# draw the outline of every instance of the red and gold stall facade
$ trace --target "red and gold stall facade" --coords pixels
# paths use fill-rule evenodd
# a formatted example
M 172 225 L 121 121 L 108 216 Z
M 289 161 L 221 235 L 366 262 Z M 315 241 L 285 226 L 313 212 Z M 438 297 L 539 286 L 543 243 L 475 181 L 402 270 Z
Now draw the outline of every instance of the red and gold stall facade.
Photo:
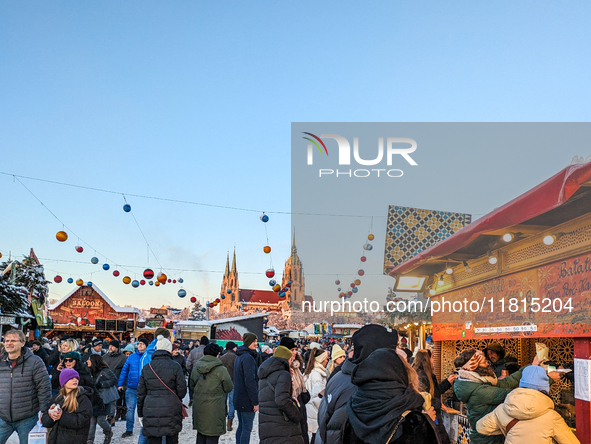
M 74 338 L 92 338 L 92 337 L 125 339 L 133 333 L 139 314 L 139 309 L 132 307 L 122 307 L 115 305 L 97 286 L 82 286 L 75 289 L 55 304 L 49 307 L 49 314 L 53 321 L 53 329 L 46 335 L 50 337 L 60 334 L 67 333 Z

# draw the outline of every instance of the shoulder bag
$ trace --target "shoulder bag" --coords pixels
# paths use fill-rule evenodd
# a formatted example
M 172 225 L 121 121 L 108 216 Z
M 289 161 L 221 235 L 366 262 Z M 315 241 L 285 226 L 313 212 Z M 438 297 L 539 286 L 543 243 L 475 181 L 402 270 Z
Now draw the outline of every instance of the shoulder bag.
M 152 371 L 161 383 L 170 391 L 175 395 L 176 399 L 180 402 L 182 409 L 182 417 L 183 419 L 188 417 L 189 416 L 187 410 L 188 407 L 184 405 L 182 401 L 175 392 L 166 385 L 154 370 L 151 364 L 149 362 L 149 366 Z
M 119 393 L 116 384 L 108 388 L 102 388 L 98 389 L 98 393 L 104 404 L 106 405 L 110 403 L 119 399 Z M 98 377 L 96 382 L 100 381 L 101 373 Z

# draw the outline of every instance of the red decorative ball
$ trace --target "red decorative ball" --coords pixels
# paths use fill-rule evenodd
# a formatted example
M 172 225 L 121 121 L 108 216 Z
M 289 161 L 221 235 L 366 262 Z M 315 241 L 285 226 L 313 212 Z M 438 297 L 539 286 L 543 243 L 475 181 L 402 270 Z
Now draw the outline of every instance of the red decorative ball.
M 170 283 L 173 281 L 170 279 L 168 279 L 167 282 Z
M 215 302 L 220 303 L 221 301 L 221 299 L 220 298 L 216 298 Z
M 365 270 L 361 269 L 358 271 L 358 275 L 361 276 L 363 276 L 365 272 L 363 271 Z
M 83 251 L 83 247 L 81 246 L 76 246 L 75 249 L 78 253 L 82 253 Z
M 353 291 L 349 291 L 348 294 L 350 296 L 352 296 L 353 293 L 351 292 Z
M 120 274 L 121 273 L 117 270 L 114 270 L 113 272 L 113 276 L 118 277 Z
M 270 278 L 274 277 L 275 273 L 274 269 L 268 269 L 265 274 L 266 274 L 267 279 L 268 278 Z
M 364 256 L 362 256 L 361 259 L 362 262 L 366 262 L 367 258 Z
M 140 280 L 140 285 L 145 285 L 146 283 L 146 281 L 144 280 Z
M 56 275 L 54 278 L 54 282 L 59 283 L 63 282 L 62 281 L 62 277 L 60 275 Z
M 145 269 L 143 274 L 144 278 L 148 279 L 152 279 L 154 276 L 154 272 L 153 270 L 148 268 L 149 269 Z
M 197 301 L 196 297 L 191 297 L 190 301 L 193 303 L 195 303 Z
M 352 283 L 350 284 L 351 288 L 355 287 L 355 283 Z
M 174 280 L 173 279 L 173 283 L 176 283 L 178 281 Z

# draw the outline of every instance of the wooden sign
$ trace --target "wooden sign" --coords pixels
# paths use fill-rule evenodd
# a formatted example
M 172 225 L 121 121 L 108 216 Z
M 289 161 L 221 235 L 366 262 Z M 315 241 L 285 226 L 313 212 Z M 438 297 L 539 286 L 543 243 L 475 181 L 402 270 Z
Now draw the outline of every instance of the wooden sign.
M 164 309 L 151 308 L 150 311 L 150 313 L 156 315 L 156 314 L 165 316 L 166 315 L 168 314 L 168 310 Z

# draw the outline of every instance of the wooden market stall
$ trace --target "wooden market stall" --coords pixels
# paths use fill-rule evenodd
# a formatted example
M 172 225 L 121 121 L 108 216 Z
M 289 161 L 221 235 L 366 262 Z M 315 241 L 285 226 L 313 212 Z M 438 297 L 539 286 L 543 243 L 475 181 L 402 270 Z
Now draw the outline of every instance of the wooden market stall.
M 453 360 L 461 350 L 468 348 L 484 349 L 490 342 L 498 342 L 522 365 L 530 363 L 535 355 L 535 342 L 544 343 L 550 348 L 549 359 L 557 366 L 574 369 L 574 380 L 565 378 L 552 386 L 551 395 L 558 411 L 574 429 L 581 442 L 591 442 L 591 400 L 589 395 L 591 359 L 591 318 L 588 311 L 591 306 L 591 162 L 580 165 L 571 165 L 541 184 L 390 270 L 389 274 L 398 279 L 403 276 L 425 280 L 422 289 L 425 296 L 431 296 L 434 312 L 432 320 L 437 376 L 444 379 L 454 370 Z M 459 435 L 466 434 L 467 421 L 460 417 Z

